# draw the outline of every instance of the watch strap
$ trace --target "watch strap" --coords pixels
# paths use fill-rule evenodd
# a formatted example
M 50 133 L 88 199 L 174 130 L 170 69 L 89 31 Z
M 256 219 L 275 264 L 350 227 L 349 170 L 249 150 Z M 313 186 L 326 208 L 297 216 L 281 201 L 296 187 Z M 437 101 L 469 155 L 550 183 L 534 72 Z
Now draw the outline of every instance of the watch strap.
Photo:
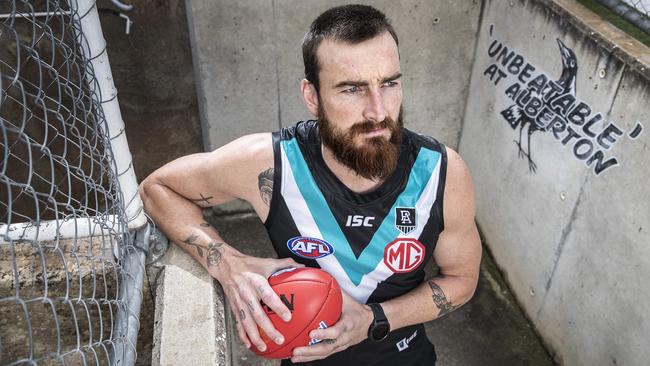
M 378 303 L 368 303 L 370 304 L 366 304 L 372 309 L 374 320 L 373 318 L 373 323 L 380 321 L 387 321 L 387 319 L 383 310 L 382 306 Z
M 368 332 L 368 338 L 373 341 L 377 342 L 382 340 L 386 338 L 390 331 L 390 325 L 381 305 L 378 303 L 370 303 L 366 305 L 368 305 L 371 309 L 373 313 L 373 319 L 369 327 Z M 382 326 L 386 328 L 386 333 L 378 338 L 376 336 L 375 332 L 376 328 L 381 328 Z

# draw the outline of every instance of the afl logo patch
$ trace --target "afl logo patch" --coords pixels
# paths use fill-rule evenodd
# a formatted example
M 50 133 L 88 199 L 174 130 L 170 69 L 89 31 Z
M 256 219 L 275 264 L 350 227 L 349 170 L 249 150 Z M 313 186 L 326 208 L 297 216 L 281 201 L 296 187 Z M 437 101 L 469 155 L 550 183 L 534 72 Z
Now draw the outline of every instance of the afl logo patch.
M 333 253 L 334 249 L 332 245 L 321 239 L 306 237 L 294 237 L 287 242 L 288 249 L 295 254 L 300 257 L 308 259 L 316 259 L 324 257 Z
M 415 239 L 407 238 L 398 238 L 386 246 L 384 252 L 384 262 L 389 269 L 395 273 L 404 273 L 413 271 L 423 262 L 425 254 L 425 246 Z

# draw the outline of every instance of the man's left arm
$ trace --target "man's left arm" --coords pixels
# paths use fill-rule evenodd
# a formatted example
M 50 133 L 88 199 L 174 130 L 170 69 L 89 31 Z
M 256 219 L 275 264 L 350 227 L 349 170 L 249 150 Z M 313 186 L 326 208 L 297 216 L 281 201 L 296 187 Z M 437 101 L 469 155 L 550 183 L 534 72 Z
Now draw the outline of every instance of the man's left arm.
M 435 319 L 445 315 L 469 301 L 474 293 L 477 284 L 482 250 L 477 228 L 474 219 L 474 195 L 471 179 L 465 163 L 455 151 L 448 149 L 448 165 L 443 206 L 445 228 L 440 236 L 433 256 L 440 270 L 439 276 L 422 283 L 419 287 L 403 296 L 381 303 L 393 330 L 402 327 Z
M 444 223 L 445 229 L 440 235 L 433 256 L 440 270 L 438 276 L 423 283 L 410 292 L 381 304 L 391 327 L 391 331 L 407 326 L 430 321 L 443 316 L 463 305 L 472 297 L 477 285 L 482 249 L 474 218 L 474 194 L 470 175 L 464 162 L 455 151 L 448 149 L 448 161 L 443 206 Z M 313 346 L 295 348 L 292 362 L 304 362 L 322 358 L 345 349 L 366 339 L 368 328 L 373 318 L 372 312 L 369 307 L 358 303 L 344 293 L 343 297 L 343 313 L 339 322 L 330 328 L 314 330 L 309 334 L 313 338 L 328 340 Z

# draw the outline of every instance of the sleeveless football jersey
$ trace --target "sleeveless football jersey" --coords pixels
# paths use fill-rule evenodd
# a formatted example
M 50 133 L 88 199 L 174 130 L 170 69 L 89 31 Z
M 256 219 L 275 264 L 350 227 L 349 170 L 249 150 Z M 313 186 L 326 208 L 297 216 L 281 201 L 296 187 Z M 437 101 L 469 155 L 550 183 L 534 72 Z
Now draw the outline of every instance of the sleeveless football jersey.
M 418 286 L 424 279 L 424 266 L 431 257 L 439 235 L 443 229 L 443 197 L 447 160 L 444 146 L 432 138 L 404 129 L 400 153 L 395 171 L 378 188 L 366 193 L 357 193 L 350 190 L 329 170 L 322 157 L 317 121 L 311 120 L 281 130 L 273 134 L 274 161 L 274 188 L 268 217 L 265 224 L 274 247 L 280 258 L 289 257 L 308 266 L 321 268 L 335 277 L 343 290 L 361 303 L 382 302 L 404 294 Z M 313 364 L 338 364 L 389 365 L 392 360 L 404 365 L 431 364 L 435 358 L 433 347 L 427 339 L 422 324 L 392 331 L 387 339 L 378 343 L 366 341 Z

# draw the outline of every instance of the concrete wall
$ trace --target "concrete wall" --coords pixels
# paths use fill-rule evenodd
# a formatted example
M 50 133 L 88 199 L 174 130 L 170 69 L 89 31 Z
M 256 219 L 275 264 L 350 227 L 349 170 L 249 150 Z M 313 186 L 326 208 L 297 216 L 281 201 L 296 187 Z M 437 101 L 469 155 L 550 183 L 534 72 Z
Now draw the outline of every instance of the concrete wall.
M 299 83 L 304 75 L 300 45 L 304 34 L 315 17 L 329 7 L 346 3 L 342 1 L 265 0 L 215 1 L 187 1 L 187 4 L 205 149 L 212 150 L 241 135 L 255 132 L 272 131 L 312 117 L 304 106 L 299 93 Z M 372 4 L 386 13 L 392 20 L 400 39 L 404 90 L 404 105 L 408 127 L 434 136 L 452 147 L 457 147 L 461 126 L 464 102 L 466 98 L 480 10 L 480 1 L 431 1 L 417 0 L 394 2 L 396 1 L 358 1 Z
M 485 0 L 484 4 L 460 147 L 473 175 L 477 198 L 477 218 L 487 243 L 528 315 L 563 365 L 646 365 L 650 352 L 647 347 L 650 331 L 650 294 L 646 280 L 650 275 L 650 196 L 648 163 L 650 135 L 650 50 L 613 28 L 572 0 L 544 1 L 495 1 Z M 541 75 L 571 89 L 553 94 L 548 87 L 537 89 L 529 100 L 516 92 L 534 88 L 535 81 L 548 85 Z M 516 145 L 523 125 L 522 150 Z M 564 65 L 559 40 L 566 46 Z M 532 125 L 530 146 L 526 140 Z M 524 108 L 515 108 L 518 99 Z M 570 81 L 575 74 L 575 89 Z M 505 46 L 509 50 L 500 57 Z
M 154 1 L 148 0 L 132 0 L 133 10 L 125 13 L 134 21 L 129 34 L 125 34 L 125 19 L 107 12 L 101 12 L 102 27 L 107 43 L 108 51 L 130 149 L 133 156 L 134 168 L 139 181 L 164 164 L 181 156 L 202 151 L 202 143 L 191 51 L 185 12 L 185 3 L 181 0 Z M 104 0 L 97 5 L 101 8 L 111 8 L 110 1 Z

